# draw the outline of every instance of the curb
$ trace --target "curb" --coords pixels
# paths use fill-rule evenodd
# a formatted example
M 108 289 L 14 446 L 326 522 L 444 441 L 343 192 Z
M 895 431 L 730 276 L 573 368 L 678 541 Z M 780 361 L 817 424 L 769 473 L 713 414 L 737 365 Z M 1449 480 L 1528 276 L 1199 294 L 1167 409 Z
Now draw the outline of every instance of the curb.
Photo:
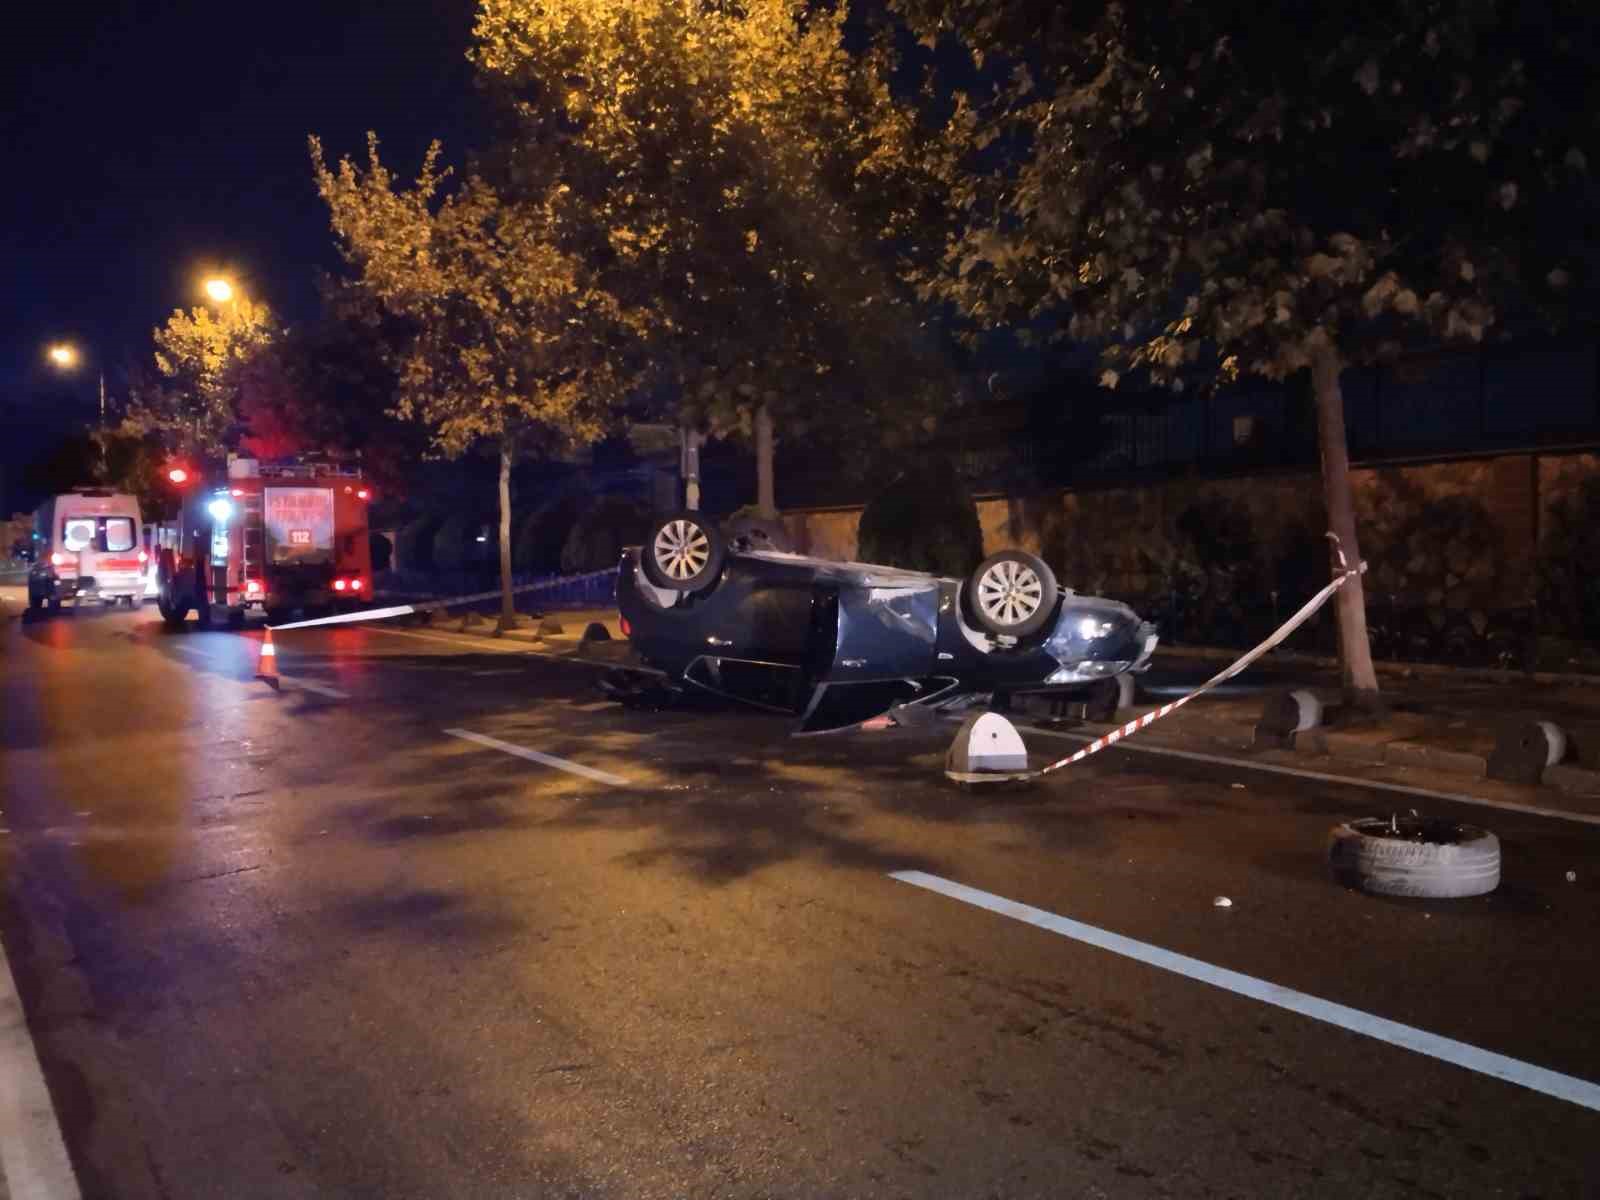
M 1491 768 L 1493 753 L 1450 748 L 1432 743 L 1417 731 L 1377 728 L 1344 730 L 1319 726 L 1285 735 L 1269 731 L 1256 722 L 1190 711 L 1172 721 L 1163 731 L 1153 733 L 1153 740 L 1173 744 L 1189 743 L 1237 752 L 1287 748 L 1306 758 L 1324 758 L 1353 765 L 1405 767 L 1477 779 L 1490 779 L 1533 786 L 1542 785 L 1574 796 L 1600 796 L 1600 772 L 1573 758 L 1536 769 L 1531 777 L 1520 779 Z M 1119 710 L 1118 721 L 1132 719 L 1154 709 L 1145 705 Z M 1081 728 L 1100 735 L 1120 726 L 1087 721 Z
M 1531 672 L 1492 668 L 1454 667 L 1436 664 L 1403 662 L 1384 660 L 1375 662 L 1374 667 L 1382 673 L 1425 678 L 1458 678 L 1501 683 L 1591 684 L 1600 685 L 1600 675 L 1590 674 L 1541 671 Z M 1231 661 L 1238 656 L 1238 651 L 1209 647 L 1162 644 L 1156 654 L 1221 661 Z M 1335 670 L 1339 668 L 1339 660 L 1330 657 L 1281 650 L 1273 656 L 1277 662 Z
M 81 1195 L 61 1131 L 4 949 L 0 946 L 0 1195 L 20 1200 L 79 1200 Z

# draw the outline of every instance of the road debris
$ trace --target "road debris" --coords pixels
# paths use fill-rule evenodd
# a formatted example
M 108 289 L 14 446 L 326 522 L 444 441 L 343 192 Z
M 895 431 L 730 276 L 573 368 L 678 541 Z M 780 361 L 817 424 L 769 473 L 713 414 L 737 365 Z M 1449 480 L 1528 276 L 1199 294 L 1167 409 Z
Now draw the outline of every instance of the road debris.
M 1219 908 L 1226 908 L 1231 907 L 1233 903 L 1229 897 L 1219 895 L 1214 898 L 1213 902 L 1213 906 Z
M 1577 878 L 1577 872 L 1568 870 L 1565 877 L 1567 882 L 1572 883 L 1576 882 Z

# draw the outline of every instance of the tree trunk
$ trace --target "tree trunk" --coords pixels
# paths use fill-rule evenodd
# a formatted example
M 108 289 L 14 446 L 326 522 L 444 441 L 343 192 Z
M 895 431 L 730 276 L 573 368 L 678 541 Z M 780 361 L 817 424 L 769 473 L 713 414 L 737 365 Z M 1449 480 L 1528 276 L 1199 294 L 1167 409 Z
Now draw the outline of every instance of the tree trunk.
M 1355 520 L 1340 377 L 1342 362 L 1331 348 L 1317 356 L 1312 367 L 1324 493 L 1329 522 L 1350 567 L 1361 562 Z M 1357 574 L 1337 592 L 1334 599 L 1338 627 L 1342 681 L 1348 702 L 1369 712 L 1382 710 L 1366 623 L 1363 578 Z M 1332 559 L 1337 570 L 1337 554 Z
M 757 508 L 762 517 L 770 519 L 778 515 L 775 500 L 773 420 L 768 406 L 764 403 L 756 410 L 754 427 L 757 470 Z
M 513 461 L 512 443 L 509 436 L 502 439 L 500 450 L 500 464 L 498 485 L 499 495 L 499 544 L 501 591 L 501 613 L 496 629 L 501 632 L 516 628 L 517 623 L 513 592 L 511 540 L 511 527 L 510 474 Z

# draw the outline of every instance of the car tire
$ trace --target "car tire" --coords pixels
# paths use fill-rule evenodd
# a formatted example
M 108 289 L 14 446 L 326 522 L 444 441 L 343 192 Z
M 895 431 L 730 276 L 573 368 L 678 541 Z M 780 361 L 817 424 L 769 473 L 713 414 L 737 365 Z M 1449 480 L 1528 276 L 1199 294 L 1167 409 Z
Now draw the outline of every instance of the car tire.
M 746 515 L 727 522 L 722 528 L 728 546 L 737 550 L 770 551 L 785 553 L 792 552 L 792 545 L 787 532 L 781 519 L 767 520 L 758 516 Z
M 179 629 L 186 623 L 189 605 L 179 599 L 174 581 L 169 580 L 161 584 L 157 599 L 158 612 L 169 629 Z
M 1401 897 L 1462 898 L 1493 892 L 1500 880 L 1502 854 L 1497 836 L 1479 827 L 1444 820 L 1408 817 L 1404 818 L 1364 818 L 1338 825 L 1330 834 L 1328 852 L 1331 871 L 1338 882 L 1372 893 Z
M 1037 633 L 1052 619 L 1059 594 L 1059 586 L 1049 566 L 1037 556 L 1019 550 L 1006 550 L 990 556 L 973 571 L 963 586 L 962 599 L 969 619 L 984 631 L 994 636 L 1021 638 Z
M 668 590 L 690 593 L 704 591 L 715 583 L 720 574 L 726 554 L 726 542 L 716 525 L 698 511 L 680 511 L 658 520 L 651 525 L 641 552 L 641 567 L 651 583 Z

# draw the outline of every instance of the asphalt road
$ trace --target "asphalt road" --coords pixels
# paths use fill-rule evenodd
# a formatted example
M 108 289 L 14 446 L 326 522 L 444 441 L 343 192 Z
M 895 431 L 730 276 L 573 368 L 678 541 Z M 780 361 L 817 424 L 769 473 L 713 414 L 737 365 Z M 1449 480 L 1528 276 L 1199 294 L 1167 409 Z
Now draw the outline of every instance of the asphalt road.
M 729 711 L 629 712 L 599 700 L 587 669 L 439 631 L 348 628 L 279 635 L 282 693 L 250 680 L 260 633 L 165 632 L 153 614 L 87 610 L 1 630 L 0 931 L 82 1192 L 91 1197 L 929 1196 L 1576 1196 L 1600 1190 L 1599 1113 L 1565 1100 L 1277 1007 L 890 876 L 917 871 L 1584 1081 L 1600 1081 L 1599 829 L 1441 804 L 1436 812 L 1491 824 L 1505 841 L 1505 881 L 1495 895 L 1461 902 L 1390 902 L 1339 889 L 1322 872 L 1324 837 L 1338 819 L 1394 811 L 1382 793 L 1132 754 L 1108 753 L 1025 791 L 959 792 L 940 777 L 941 731 L 793 740 L 783 719 Z

